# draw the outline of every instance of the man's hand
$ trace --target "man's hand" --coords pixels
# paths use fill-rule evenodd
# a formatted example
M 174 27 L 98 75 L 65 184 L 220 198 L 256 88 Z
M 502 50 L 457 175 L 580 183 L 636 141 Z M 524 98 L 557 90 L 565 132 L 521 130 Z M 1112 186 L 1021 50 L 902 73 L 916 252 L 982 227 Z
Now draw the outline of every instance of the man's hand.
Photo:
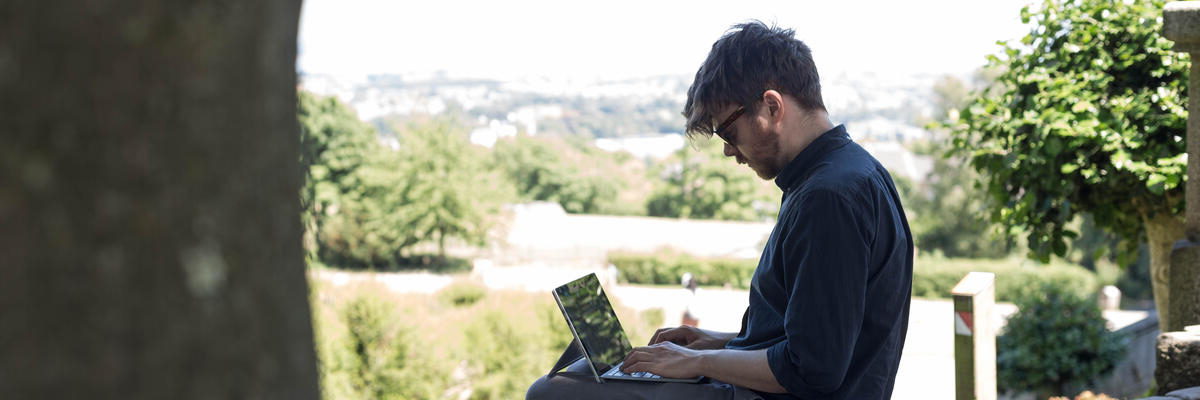
M 778 382 L 768 363 L 767 356 L 767 349 L 751 350 L 736 350 L 726 349 L 702 350 L 687 348 L 671 342 L 661 342 L 648 346 L 635 348 L 624 360 L 621 370 L 626 373 L 641 372 L 648 372 L 668 378 L 692 378 L 698 376 L 706 376 L 715 380 L 749 388 L 758 391 L 773 393 L 783 393 L 787 391 Z
M 685 325 L 673 328 L 662 328 L 657 330 L 648 344 L 653 345 L 666 342 L 677 344 L 692 349 L 719 349 L 724 348 L 726 344 L 736 336 L 736 333 L 718 332 L 705 330 Z
M 625 359 L 621 369 L 624 373 L 643 372 L 648 372 L 668 378 L 692 378 L 701 375 L 701 356 L 704 351 L 686 348 L 671 342 L 663 342 L 649 346 L 635 348 Z

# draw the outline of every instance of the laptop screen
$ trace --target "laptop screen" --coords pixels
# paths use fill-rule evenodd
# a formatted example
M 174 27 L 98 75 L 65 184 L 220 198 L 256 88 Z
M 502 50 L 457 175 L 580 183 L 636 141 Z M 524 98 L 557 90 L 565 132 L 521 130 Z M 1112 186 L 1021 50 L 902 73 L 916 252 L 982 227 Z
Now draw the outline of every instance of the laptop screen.
M 622 361 L 632 348 L 625 335 L 611 305 L 606 296 L 595 274 L 590 274 L 555 289 L 555 293 L 565 313 L 574 327 L 584 348 L 599 373 Z

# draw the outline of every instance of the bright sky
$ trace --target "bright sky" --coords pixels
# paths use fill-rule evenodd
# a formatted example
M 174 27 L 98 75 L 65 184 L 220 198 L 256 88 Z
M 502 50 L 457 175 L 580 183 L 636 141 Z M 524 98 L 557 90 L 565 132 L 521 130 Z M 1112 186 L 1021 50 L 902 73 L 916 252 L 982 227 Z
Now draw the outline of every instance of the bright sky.
M 995 40 L 1019 39 L 1028 29 L 1019 22 L 1019 9 L 1031 0 L 799 1 L 703 1 L 609 0 L 605 1 L 521 0 L 486 1 L 458 0 L 387 1 L 383 0 L 305 0 L 301 19 L 298 69 L 304 73 L 360 74 L 446 71 L 452 77 L 505 78 L 544 76 L 572 79 L 607 79 L 666 74 L 694 74 L 711 46 L 731 24 L 753 18 L 795 29 L 798 37 L 809 45 L 822 76 L 841 71 L 851 72 L 902 73 L 924 72 L 966 74 L 985 63 L 985 55 L 1000 52 Z

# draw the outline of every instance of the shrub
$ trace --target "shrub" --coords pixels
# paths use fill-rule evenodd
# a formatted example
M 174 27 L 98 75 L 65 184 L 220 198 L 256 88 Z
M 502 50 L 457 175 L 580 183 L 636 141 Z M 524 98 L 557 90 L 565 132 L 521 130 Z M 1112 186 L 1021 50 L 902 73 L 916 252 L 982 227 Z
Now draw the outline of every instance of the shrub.
M 439 291 L 437 295 L 442 302 L 456 306 L 469 306 L 477 302 L 485 296 L 488 290 L 484 287 L 476 284 L 465 282 L 459 282 L 450 285 Z
M 995 297 L 998 302 L 1014 302 L 1024 294 L 1037 288 L 1046 283 L 1070 290 L 1073 295 L 1081 297 L 1090 295 L 1096 292 L 1101 284 L 1095 274 L 1079 266 L 1066 264 L 1035 265 L 1010 259 L 1006 260 L 946 259 L 923 258 L 918 260 L 915 266 L 912 287 L 913 297 L 942 298 L 949 297 L 951 289 L 969 272 L 990 272 L 996 274 L 995 287 Z
M 1055 284 L 1041 284 L 1037 290 L 1025 293 L 1017 299 L 1018 312 L 1010 317 L 997 343 L 998 387 L 1003 390 L 1034 390 L 1043 396 L 1059 394 L 1064 384 L 1085 383 L 1112 369 L 1123 353 L 1123 341 L 1118 335 L 1109 332 L 1097 304 L 1089 298 L 1078 296 L 1071 289 Z
M 383 393 L 394 392 L 399 383 L 394 380 L 406 351 L 404 332 L 397 326 L 394 314 L 387 304 L 375 298 L 364 296 L 350 301 L 343 310 L 343 316 L 348 332 L 346 347 L 351 356 L 347 358 L 351 383 L 356 392 L 372 397 L 382 397 Z
M 394 304 L 375 295 L 361 294 L 345 303 L 338 312 L 340 325 L 323 317 L 317 317 L 317 346 L 320 363 L 322 394 L 326 399 L 432 399 L 440 396 L 440 392 L 445 386 L 446 369 L 417 350 L 422 348 L 422 344 L 417 342 L 410 328 L 401 323 Z
M 523 323 L 500 310 L 493 309 L 484 311 L 468 324 L 464 331 L 466 349 L 469 355 L 467 359 L 472 366 L 470 399 L 506 399 L 522 397 L 529 385 L 539 376 L 546 373 L 552 363 L 544 362 L 563 349 L 548 349 L 544 327 Z
M 622 282 L 648 284 L 680 284 L 680 279 L 685 272 L 690 272 L 700 286 L 719 286 L 728 283 L 734 287 L 744 289 L 748 288 L 758 260 L 723 258 L 701 258 L 671 250 L 660 250 L 654 253 L 614 252 L 608 253 L 608 262 L 616 266 L 621 273 Z

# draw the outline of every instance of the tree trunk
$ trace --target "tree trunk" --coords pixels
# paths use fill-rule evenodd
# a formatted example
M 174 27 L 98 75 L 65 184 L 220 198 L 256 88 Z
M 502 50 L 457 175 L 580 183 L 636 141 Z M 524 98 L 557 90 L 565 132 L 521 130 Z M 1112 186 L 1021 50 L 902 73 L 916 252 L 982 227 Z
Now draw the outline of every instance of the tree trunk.
M 1170 295 L 1168 287 L 1171 249 L 1177 240 L 1184 238 L 1184 224 L 1181 218 L 1164 212 L 1159 212 L 1152 216 L 1148 215 L 1143 216 L 1150 256 L 1150 274 L 1155 304 L 1158 313 L 1160 332 L 1167 332 L 1169 317 L 1168 308 Z
M 0 397 L 18 399 L 217 399 L 250 398 L 313 399 L 318 397 L 316 364 L 301 239 L 295 63 L 299 0 L 211 1 L 110 0 L 89 2 L 45 0 L 10 2 L 0 6 L 0 130 L 6 137 L 0 148 L 0 356 Z

